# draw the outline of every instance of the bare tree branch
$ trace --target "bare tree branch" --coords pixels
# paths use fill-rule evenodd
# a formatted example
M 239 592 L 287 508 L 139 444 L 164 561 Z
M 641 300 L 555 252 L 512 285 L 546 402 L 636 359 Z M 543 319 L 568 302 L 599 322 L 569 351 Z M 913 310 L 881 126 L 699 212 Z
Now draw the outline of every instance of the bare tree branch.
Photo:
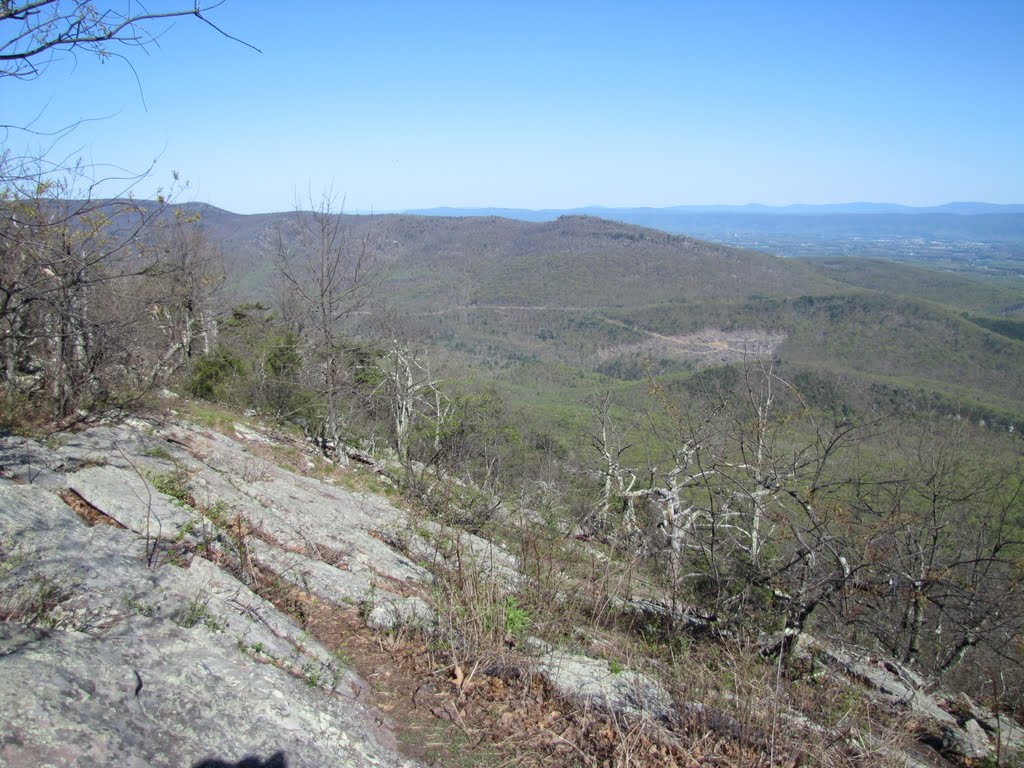
M 101 58 L 113 56 L 112 46 L 143 47 L 155 43 L 160 35 L 151 27 L 178 18 L 193 17 L 215 30 L 220 35 L 258 51 L 256 47 L 228 33 L 208 18 L 207 13 L 223 4 L 224 0 L 205 4 L 197 0 L 189 7 L 151 13 L 137 4 L 123 2 L 123 9 L 98 7 L 96 3 L 79 0 L 36 0 L 32 2 L 17 2 L 5 0 L 0 5 L 0 77 L 31 79 L 41 76 L 59 54 L 85 50 Z

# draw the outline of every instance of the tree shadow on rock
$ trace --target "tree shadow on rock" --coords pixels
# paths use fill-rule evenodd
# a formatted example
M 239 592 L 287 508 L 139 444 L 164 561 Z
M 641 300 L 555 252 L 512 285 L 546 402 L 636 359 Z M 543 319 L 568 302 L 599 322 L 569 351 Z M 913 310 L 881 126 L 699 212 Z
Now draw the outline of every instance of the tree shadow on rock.
M 287 768 L 287 761 L 284 752 L 277 752 L 265 760 L 257 756 L 248 756 L 237 762 L 229 762 L 213 758 L 205 759 L 194 764 L 191 768 Z

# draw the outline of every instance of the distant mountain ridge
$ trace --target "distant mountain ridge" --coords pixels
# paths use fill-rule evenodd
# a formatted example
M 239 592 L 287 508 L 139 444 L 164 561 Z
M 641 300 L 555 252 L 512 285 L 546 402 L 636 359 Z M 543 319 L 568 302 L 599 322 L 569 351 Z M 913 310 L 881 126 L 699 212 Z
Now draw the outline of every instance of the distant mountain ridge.
M 587 206 L 563 209 L 557 208 L 534 209 L 503 207 L 442 207 L 403 210 L 405 214 L 443 216 L 498 216 L 533 221 L 549 220 L 564 215 L 590 215 L 611 218 L 640 215 L 647 216 L 687 214 L 782 215 L 797 215 L 940 214 L 971 215 L 1002 214 L 1024 214 L 1024 204 L 998 204 L 982 202 L 952 202 L 936 206 L 911 206 L 891 203 L 854 202 L 835 204 L 794 204 L 782 206 L 773 206 L 755 203 L 742 205 L 684 205 L 660 207 L 625 207 Z
M 980 202 L 953 202 L 938 206 L 916 207 L 884 203 L 856 202 L 847 204 L 770 206 L 756 204 L 737 206 L 717 205 L 656 208 L 613 208 L 591 207 L 575 209 L 439 208 L 412 211 L 412 215 L 468 218 L 494 216 L 533 222 L 551 221 L 566 215 L 588 215 L 764 252 L 787 257 L 823 257 L 846 256 L 881 257 L 896 261 L 925 264 L 933 268 L 1016 277 L 1024 272 L 1024 204 L 995 204 Z

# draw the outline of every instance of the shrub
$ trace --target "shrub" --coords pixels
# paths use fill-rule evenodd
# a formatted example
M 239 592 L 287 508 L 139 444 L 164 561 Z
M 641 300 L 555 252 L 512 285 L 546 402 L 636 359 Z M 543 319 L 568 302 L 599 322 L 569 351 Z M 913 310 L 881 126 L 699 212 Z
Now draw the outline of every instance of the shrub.
M 191 396 L 207 400 L 216 400 L 223 399 L 229 391 L 229 385 L 247 378 L 248 374 L 244 361 L 233 352 L 223 347 L 219 347 L 214 351 L 201 357 L 195 362 L 188 390 Z

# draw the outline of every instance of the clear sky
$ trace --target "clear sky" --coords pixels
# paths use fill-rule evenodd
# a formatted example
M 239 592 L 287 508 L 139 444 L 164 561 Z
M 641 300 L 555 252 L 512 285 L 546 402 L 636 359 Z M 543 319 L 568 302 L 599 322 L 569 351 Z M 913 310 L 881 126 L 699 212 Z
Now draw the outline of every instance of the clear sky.
M 35 82 L 0 81 L 0 122 L 48 130 L 93 117 L 60 142 L 8 131 L 8 149 L 47 148 L 54 157 L 74 157 L 140 172 L 154 163 L 152 179 L 137 187 L 145 194 L 176 170 L 191 183 L 186 197 L 243 213 L 289 210 L 298 198 L 332 185 L 350 213 L 438 206 L 568 207 L 700 204 L 882 202 L 928 205 L 953 201 L 1024 202 L 1024 0 L 883 0 L 607 2 L 489 2 L 228 0 L 209 17 L 226 30 L 263 50 L 258 54 L 191 20 L 168 25 L 157 47 L 127 51 L 129 60 L 59 62 Z M 150 0 L 150 10 L 191 4 L 192 0 Z

